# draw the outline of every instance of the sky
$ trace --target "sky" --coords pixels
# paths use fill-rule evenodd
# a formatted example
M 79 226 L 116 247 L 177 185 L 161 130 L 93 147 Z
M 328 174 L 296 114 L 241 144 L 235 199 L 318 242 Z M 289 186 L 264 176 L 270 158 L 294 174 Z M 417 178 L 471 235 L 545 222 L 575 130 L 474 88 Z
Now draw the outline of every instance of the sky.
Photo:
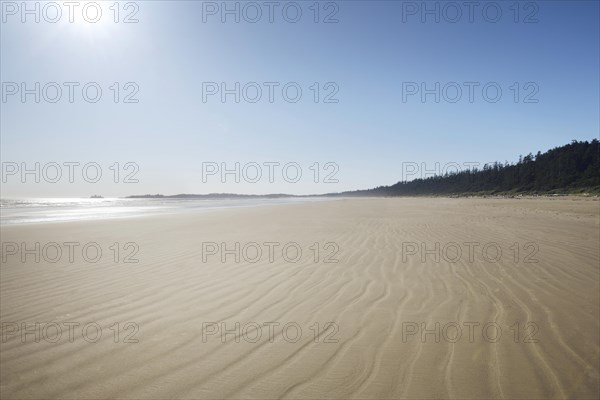
M 0 138 L 2 169 L 1 198 L 117 196 L 152 193 L 275 193 L 308 194 L 371 188 L 494 161 L 516 161 L 520 154 L 541 152 L 577 140 L 590 140 L 599 136 L 600 9 L 598 1 L 508 1 L 446 2 L 364 1 L 230 2 L 172 1 L 80 2 L 72 10 L 63 2 L 26 2 L 1 2 L 0 76 L 2 83 Z

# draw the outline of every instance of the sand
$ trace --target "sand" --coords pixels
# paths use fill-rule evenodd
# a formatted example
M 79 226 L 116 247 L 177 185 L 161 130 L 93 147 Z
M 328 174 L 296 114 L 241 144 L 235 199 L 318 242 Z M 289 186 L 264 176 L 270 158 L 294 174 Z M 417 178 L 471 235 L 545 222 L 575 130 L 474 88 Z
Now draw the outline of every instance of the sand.
M 2 324 L 0 363 L 0 398 L 196 398 L 338 398 L 383 399 L 418 398 L 597 398 L 599 391 L 600 330 L 599 319 L 600 202 L 596 199 L 433 199 L 355 199 L 219 210 L 192 214 L 96 221 L 2 227 L 3 257 L 0 272 L 0 320 Z M 22 242 L 35 251 L 35 242 L 40 242 L 39 263 L 31 253 L 21 260 Z M 78 242 L 70 262 L 66 242 Z M 86 258 L 80 252 L 84 244 L 91 242 Z M 222 243 L 230 250 L 221 261 Z M 55 263 L 56 245 L 64 251 Z M 95 263 L 95 245 L 103 252 Z M 115 261 L 114 242 L 120 249 Z M 257 245 L 264 253 L 257 258 Z

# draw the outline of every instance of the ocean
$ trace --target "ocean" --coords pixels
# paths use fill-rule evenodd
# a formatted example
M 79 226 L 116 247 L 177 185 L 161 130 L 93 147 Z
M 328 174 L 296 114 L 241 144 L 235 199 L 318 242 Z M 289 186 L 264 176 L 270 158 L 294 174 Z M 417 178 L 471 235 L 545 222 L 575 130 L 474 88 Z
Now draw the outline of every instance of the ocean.
M 0 225 L 95 220 L 138 217 L 150 215 L 173 214 L 192 210 L 203 211 L 235 207 L 248 207 L 266 205 L 295 203 L 327 200 L 323 198 L 275 198 L 229 199 L 193 199 L 171 198 L 32 198 L 28 199 L 0 199 Z

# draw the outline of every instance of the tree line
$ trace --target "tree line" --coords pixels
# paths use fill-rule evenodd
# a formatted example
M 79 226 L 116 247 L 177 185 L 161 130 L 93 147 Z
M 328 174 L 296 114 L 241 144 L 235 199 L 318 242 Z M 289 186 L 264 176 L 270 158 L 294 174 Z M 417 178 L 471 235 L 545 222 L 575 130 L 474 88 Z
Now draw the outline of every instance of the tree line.
M 573 140 L 570 144 L 554 148 L 544 153 L 539 152 L 520 157 L 517 163 L 504 163 L 496 162 L 484 165 L 482 169 L 477 168 L 398 183 L 390 186 L 383 186 L 368 190 L 341 193 L 341 195 L 388 196 L 415 195 L 484 194 L 506 194 L 591 193 L 600 194 L 600 144 L 597 138 L 590 142 Z

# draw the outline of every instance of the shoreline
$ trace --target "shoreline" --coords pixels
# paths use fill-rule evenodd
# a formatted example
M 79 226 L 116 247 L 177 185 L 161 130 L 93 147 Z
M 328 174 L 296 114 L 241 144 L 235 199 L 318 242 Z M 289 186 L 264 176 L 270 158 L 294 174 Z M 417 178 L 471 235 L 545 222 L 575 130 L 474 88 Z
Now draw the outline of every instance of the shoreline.
M 193 213 L 171 216 L 2 227 L 3 257 L 0 267 L 0 318 L 3 338 L 0 344 L 1 398 L 293 398 L 376 398 L 535 398 L 552 397 L 595 398 L 599 391 L 600 331 L 599 221 L 598 202 L 567 199 L 499 199 L 401 198 L 361 198 L 330 202 L 296 203 L 281 207 L 231 208 L 212 213 Z

